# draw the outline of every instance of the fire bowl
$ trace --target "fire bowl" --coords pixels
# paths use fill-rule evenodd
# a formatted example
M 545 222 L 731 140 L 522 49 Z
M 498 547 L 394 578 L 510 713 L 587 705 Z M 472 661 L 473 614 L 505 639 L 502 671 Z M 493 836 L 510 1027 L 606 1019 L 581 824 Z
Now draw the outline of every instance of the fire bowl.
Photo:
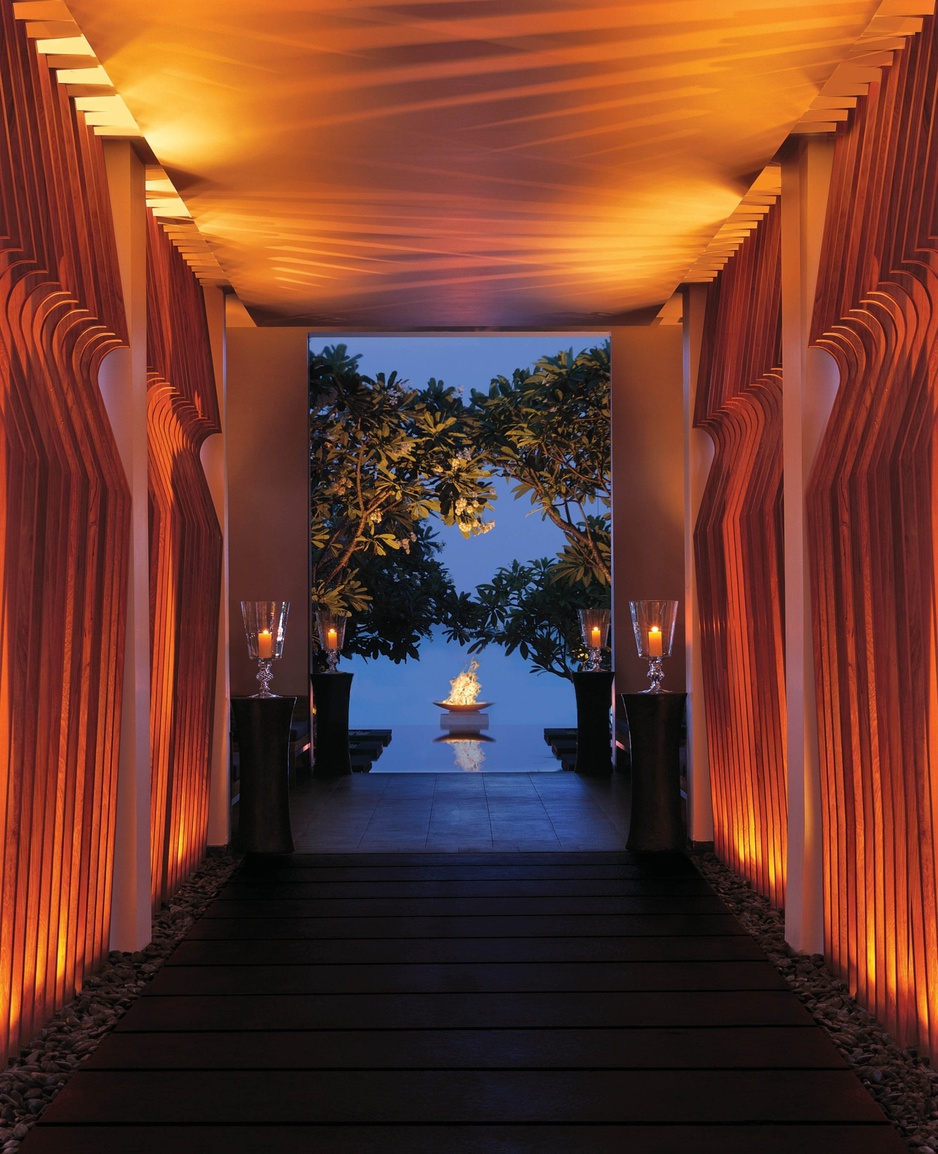
M 433 704 L 445 710 L 457 713 L 466 713 L 477 712 L 488 708 L 495 703 L 489 702 L 459 703 L 450 703 L 443 701 L 434 701 Z

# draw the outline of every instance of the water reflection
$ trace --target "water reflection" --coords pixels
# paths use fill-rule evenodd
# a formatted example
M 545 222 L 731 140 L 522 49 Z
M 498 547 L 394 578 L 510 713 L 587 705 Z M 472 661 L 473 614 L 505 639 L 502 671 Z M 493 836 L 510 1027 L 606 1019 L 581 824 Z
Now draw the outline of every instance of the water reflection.
M 466 771 L 477 772 L 483 769 L 485 761 L 485 754 L 483 744 L 478 741 L 455 742 L 454 754 L 455 758 L 454 764 L 460 769 Z
M 453 745 L 455 759 L 454 768 L 461 771 L 479 772 L 484 769 L 486 757 L 483 744 L 494 740 L 482 732 L 489 727 L 489 715 L 481 710 L 481 703 L 453 707 L 453 703 L 447 702 L 451 710 L 442 715 L 440 725 L 446 732 L 435 741 Z
M 463 733 L 457 735 L 451 734 L 436 738 L 434 743 L 441 743 L 453 746 L 454 760 L 454 768 L 461 771 L 478 772 L 484 770 L 486 757 L 485 744 L 494 744 L 494 739 L 484 734 L 476 733 L 467 735 Z
M 544 724 L 506 725 L 493 719 L 491 732 L 441 729 L 439 725 L 393 725 L 393 738 L 373 766 L 371 773 L 466 773 L 456 758 L 456 751 L 463 745 L 468 747 L 459 757 L 469 758 L 472 745 L 473 773 L 562 771 L 562 766 L 544 740 Z M 484 765 L 480 765 L 474 755 L 480 752 L 484 754 Z

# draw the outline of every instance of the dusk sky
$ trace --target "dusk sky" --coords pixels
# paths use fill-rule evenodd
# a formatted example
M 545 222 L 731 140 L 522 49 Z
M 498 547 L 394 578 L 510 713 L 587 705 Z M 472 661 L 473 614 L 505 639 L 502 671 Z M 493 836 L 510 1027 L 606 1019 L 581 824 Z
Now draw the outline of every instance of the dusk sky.
M 361 353 L 360 369 L 368 375 L 395 370 L 417 387 L 423 387 L 431 376 L 466 391 L 487 389 L 492 378 L 501 374 L 509 378 L 516 367 L 531 367 L 539 357 L 573 347 L 574 353 L 601 343 L 602 334 L 554 334 L 531 336 L 435 336 L 369 337 L 315 334 L 310 341 L 312 350 L 344 342 L 351 353 Z M 401 724 L 436 724 L 441 712 L 431 703 L 447 696 L 451 682 L 472 660 L 465 649 L 441 640 L 421 644 L 420 660 L 397 665 L 383 659 L 368 662 L 360 658 L 342 660 L 342 669 L 355 674 L 351 702 L 350 724 L 354 728 L 380 728 Z M 562 534 L 532 509 L 527 499 L 513 501 L 506 483 L 498 482 L 498 499 L 494 510 L 495 529 L 483 536 L 465 540 L 455 527 L 436 526 L 445 549 L 441 557 L 458 588 L 469 591 L 488 579 L 503 565 L 555 554 L 563 546 Z M 492 724 L 575 725 L 575 702 L 571 683 L 548 673 L 535 674 L 517 654 L 507 658 L 501 649 L 491 646 L 477 656 L 483 699 L 496 703 L 489 712 Z

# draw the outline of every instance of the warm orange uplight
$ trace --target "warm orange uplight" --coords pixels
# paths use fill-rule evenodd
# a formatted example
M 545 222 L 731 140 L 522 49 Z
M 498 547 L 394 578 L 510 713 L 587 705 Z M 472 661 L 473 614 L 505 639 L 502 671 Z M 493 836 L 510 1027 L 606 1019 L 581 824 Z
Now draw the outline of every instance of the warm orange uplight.
M 825 936 L 832 965 L 902 1046 L 912 1043 L 938 1057 L 938 1021 L 929 1014 L 938 1003 L 935 886 L 938 869 L 935 743 L 938 721 L 935 671 L 938 664 L 938 565 L 935 468 L 938 437 L 938 386 L 930 366 L 935 309 L 931 295 L 938 244 L 921 222 L 934 219 L 938 178 L 938 130 L 922 106 L 921 95 L 932 83 L 938 44 L 936 22 L 926 17 L 921 36 L 911 41 L 857 109 L 849 130 L 837 138 L 814 315 L 815 341 L 837 361 L 841 380 L 806 492 L 812 603 L 819 633 L 816 672 L 820 743 L 820 782 L 824 832 Z M 842 259 L 852 263 L 848 276 L 836 267 Z M 899 202 L 911 206 L 908 214 L 893 211 Z
M 751 820 L 744 824 L 743 828 L 734 830 L 733 835 L 733 843 L 740 872 L 745 876 L 758 875 L 762 869 L 763 859 L 763 853 L 758 836 L 758 831 Z
M 336 313 L 370 328 L 485 325 L 528 328 L 559 319 L 620 315 L 664 301 L 741 201 L 740 174 L 758 172 L 823 89 L 829 119 L 841 111 L 825 84 L 862 34 L 866 54 L 886 51 L 903 21 L 889 20 L 871 40 L 865 36 L 871 6 L 858 3 L 817 6 L 670 0 L 665 19 L 652 4 L 538 5 L 512 0 L 493 6 L 443 0 L 400 8 L 351 2 L 338 18 L 320 5 L 277 4 L 237 21 L 223 0 L 200 0 L 197 20 L 183 0 L 143 6 L 133 0 L 70 0 L 69 6 L 146 135 L 148 145 L 170 170 L 191 175 L 189 208 L 238 273 L 239 293 L 277 320 Z M 322 268 L 270 273 L 270 252 L 288 235 Z M 719 262 L 762 205 L 749 204 L 710 259 Z M 345 162 L 341 174 L 322 174 L 318 161 L 340 139 Z M 412 259 L 388 260 L 388 249 L 401 235 L 417 241 Z M 477 293 L 467 292 L 462 278 L 475 262 L 480 280 Z
M 0 6 L 0 71 L 17 100 L 7 109 L 7 165 L 18 180 L 0 182 L 0 217 L 5 222 L 0 267 L 8 269 L 11 252 L 27 275 L 0 292 L 0 344 L 15 342 L 0 374 L 0 473 L 5 481 L 0 512 L 0 823 L 4 838 L 0 885 L 0 1059 L 35 1033 L 107 953 L 109 925 L 104 863 L 112 850 L 121 705 L 130 503 L 126 477 L 96 378 L 106 353 L 122 344 L 125 320 L 101 146 L 49 78 L 45 61 L 27 48 L 25 26 L 7 3 Z M 57 48 L 77 54 L 86 46 L 55 41 Z
M 220 427 L 201 288 L 159 226 L 152 219 L 148 231 L 148 260 L 153 270 L 148 308 L 148 345 L 151 370 L 146 393 L 153 529 L 150 559 L 153 597 L 151 656 L 151 859 L 153 904 L 157 908 L 188 876 L 201 859 L 206 845 L 217 631 L 222 548 L 221 535 L 199 454 L 204 439 Z M 205 624 L 197 630 L 190 627 L 193 620 Z M 186 565 L 179 564 L 184 542 Z
M 84 35 L 78 34 L 74 36 L 40 39 L 35 41 L 37 51 L 41 54 L 78 57 L 95 57 L 94 51 Z
M 714 455 L 695 530 L 707 729 L 714 807 L 714 840 L 719 852 L 737 856 L 738 869 L 754 888 L 778 906 L 784 905 L 787 808 L 783 622 L 778 580 L 782 547 L 778 510 L 782 456 L 781 381 L 776 366 L 780 302 L 780 216 L 774 207 L 726 265 L 708 311 L 711 343 L 700 363 L 694 422 L 712 437 Z M 761 623 L 757 634 L 752 627 L 753 619 Z

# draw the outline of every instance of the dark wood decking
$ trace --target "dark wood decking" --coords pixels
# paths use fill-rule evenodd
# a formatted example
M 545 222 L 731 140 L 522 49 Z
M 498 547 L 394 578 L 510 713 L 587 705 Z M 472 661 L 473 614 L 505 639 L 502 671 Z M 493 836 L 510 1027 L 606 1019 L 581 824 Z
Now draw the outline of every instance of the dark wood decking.
M 683 856 L 610 853 L 314 855 L 248 861 L 113 1032 L 69 1082 L 23 1145 L 24 1154 L 240 1154 L 363 1154 L 373 1150 L 436 1154 L 583 1154 L 665 1152 L 704 1154 L 899 1154 L 906 1146 L 768 961 Z

